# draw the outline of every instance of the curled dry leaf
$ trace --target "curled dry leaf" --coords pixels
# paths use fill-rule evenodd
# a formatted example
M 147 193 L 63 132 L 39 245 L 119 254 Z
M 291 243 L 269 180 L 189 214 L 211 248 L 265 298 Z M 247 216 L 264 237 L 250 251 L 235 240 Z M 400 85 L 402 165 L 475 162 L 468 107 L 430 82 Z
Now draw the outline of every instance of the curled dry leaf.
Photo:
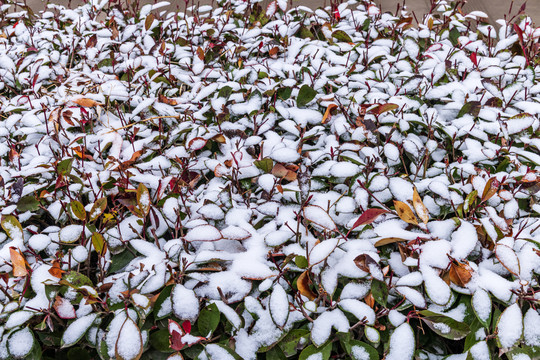
M 28 272 L 26 268 L 26 261 L 24 257 L 16 247 L 11 247 L 9 248 L 10 252 L 10 256 L 13 269 L 13 275 L 16 277 L 20 277 L 25 276 L 29 273 Z
M 379 267 L 379 265 L 372 257 L 367 254 L 359 254 L 354 260 L 355 265 L 361 270 L 368 273 L 371 273 L 371 267 L 374 266 Z
M 158 97 L 158 101 L 172 106 L 176 106 L 178 104 L 176 100 L 167 98 L 167 97 L 161 94 Z
M 297 173 L 293 170 L 291 170 L 285 166 L 279 163 L 278 163 L 276 164 L 275 164 L 271 171 L 272 175 L 273 175 L 279 178 L 282 178 L 288 181 L 293 181 L 297 179 Z
M 60 279 L 63 275 L 65 272 L 65 271 L 61 269 L 60 262 L 60 261 L 55 259 L 55 260 L 52 261 L 52 266 L 48 271 L 51 275 L 55 277 Z
M 497 182 L 495 177 L 491 177 L 487 182 L 484 188 L 483 194 L 482 195 L 481 202 L 484 202 L 488 200 L 492 197 L 497 193 L 499 183 Z
M 418 222 L 414 214 L 409 206 L 405 203 L 400 201 L 394 200 L 394 203 L 395 209 L 399 217 L 404 221 L 410 224 L 417 225 L 418 225 Z
M 423 202 L 421 198 L 416 189 L 415 187 L 413 190 L 413 205 L 416 212 L 418 216 L 422 221 L 426 225 L 429 220 L 429 212 Z
M 405 239 L 394 237 L 387 237 L 389 238 L 384 238 L 379 240 L 375 242 L 374 246 L 377 247 L 383 246 L 386 245 L 393 243 L 409 241 L 406 239 Z
M 322 120 L 322 124 L 324 124 L 331 120 L 332 115 L 332 112 L 338 107 L 337 105 L 332 103 L 333 104 L 328 105 Z
M 310 300 L 314 300 L 317 296 L 310 288 L 309 286 L 311 282 L 309 278 L 309 272 L 310 271 L 306 270 L 298 277 L 297 282 L 297 287 L 301 295 L 305 296 L 306 297 Z
M 100 106 L 104 105 L 92 99 L 86 98 L 80 98 L 76 99 L 70 100 L 74 103 L 80 106 L 85 107 L 93 107 Z
M 465 287 L 470 280 L 472 276 L 473 271 L 471 267 L 469 266 L 467 262 L 463 262 L 453 261 L 451 264 L 450 269 L 448 273 L 449 280 L 456 285 L 461 287 Z

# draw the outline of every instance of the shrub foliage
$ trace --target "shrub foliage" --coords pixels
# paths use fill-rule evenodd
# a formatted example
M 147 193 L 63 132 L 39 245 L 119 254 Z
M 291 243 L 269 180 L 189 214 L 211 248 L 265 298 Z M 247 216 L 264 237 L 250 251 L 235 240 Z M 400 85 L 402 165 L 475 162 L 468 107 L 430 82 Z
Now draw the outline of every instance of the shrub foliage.
M 410 13 L 382 14 L 370 1 L 350 2 L 321 9 L 287 8 L 287 1 L 277 0 L 264 8 L 255 2 L 234 1 L 174 14 L 159 10 L 164 4 L 123 7 L 95 1 L 72 10 L 52 4 L 38 16 L 28 8 L 0 7 L 0 203 L 2 211 L 0 242 L 0 358 L 35 359 L 311 359 L 347 358 L 360 359 L 533 359 L 539 356 L 540 189 L 538 47 L 539 32 L 523 14 L 492 27 L 480 12 L 463 15 L 459 4 L 442 1 L 416 26 Z

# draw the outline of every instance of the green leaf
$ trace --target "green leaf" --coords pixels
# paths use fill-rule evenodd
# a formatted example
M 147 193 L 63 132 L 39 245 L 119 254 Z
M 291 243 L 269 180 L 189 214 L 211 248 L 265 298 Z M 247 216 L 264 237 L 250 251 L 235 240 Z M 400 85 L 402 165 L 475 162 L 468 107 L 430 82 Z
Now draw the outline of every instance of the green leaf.
M 473 116 L 473 117 L 477 117 L 481 109 L 481 103 L 478 101 L 472 101 L 464 104 L 457 116 L 458 119 L 466 114 L 469 114 Z
M 154 308 L 154 316 L 156 320 L 158 320 L 169 317 L 171 312 L 162 314 L 163 315 L 159 316 L 158 315 L 165 301 L 170 298 L 170 295 L 172 291 L 173 286 L 169 285 L 164 288 L 159 295 L 155 303 Z
M 292 92 L 292 88 L 290 87 L 282 87 L 277 90 L 277 96 L 282 100 L 288 100 L 290 97 Z
M 348 43 L 351 43 L 352 41 L 351 37 L 345 32 L 342 30 L 337 30 L 332 33 L 332 35 L 333 37 L 340 41 Z
M 225 86 L 221 88 L 218 93 L 218 97 L 222 97 L 227 98 L 231 95 L 232 91 L 232 88 L 229 86 Z
M 271 158 L 268 158 L 266 157 L 260 160 L 254 161 L 254 165 L 258 168 L 266 173 L 271 173 L 273 166 L 274 166 L 273 161 Z
M 376 349 L 372 346 L 366 343 L 356 340 L 350 340 L 350 349 L 351 349 L 348 353 L 352 359 L 357 360 L 364 360 L 367 359 L 359 354 L 367 353 L 369 356 L 369 360 L 379 360 L 379 355 Z
M 385 307 L 386 307 L 387 303 L 388 295 L 389 292 L 387 284 L 385 282 L 374 279 L 373 278 L 371 285 L 371 291 L 375 301 L 379 304 Z
M 103 235 L 99 233 L 95 232 L 92 236 L 91 238 L 93 246 L 97 253 L 101 255 L 103 253 L 105 246 L 105 241 Z
M 72 270 L 64 274 L 63 280 L 67 281 L 70 285 L 76 288 L 79 288 L 83 286 L 88 286 L 93 287 L 93 283 L 92 282 L 87 276 L 78 272 L 74 270 Z
M 297 98 L 297 106 L 299 107 L 303 107 L 313 100 L 317 94 L 317 93 L 314 89 L 307 85 L 303 85 L 300 89 Z
M 287 357 L 291 357 L 295 355 L 299 349 L 299 347 L 302 348 L 302 344 L 306 345 L 310 334 L 309 330 L 303 329 L 294 329 L 289 332 L 283 339 L 279 344 L 279 346 Z
M 83 204 L 76 200 L 75 200 L 70 203 L 70 208 L 72 212 L 79 220 L 84 221 L 86 218 L 86 212 L 84 207 Z
M 308 267 L 308 262 L 305 256 L 299 255 L 295 257 L 294 261 L 297 266 L 302 269 L 304 269 Z
M 76 348 L 71 348 L 67 353 L 67 359 L 70 360 L 91 360 L 90 354 L 89 354 L 88 350 L 84 349 L 80 347 L 74 347 Z
M 197 320 L 197 324 L 200 335 L 206 337 L 210 338 L 218 326 L 220 321 L 220 312 L 216 304 L 211 304 L 202 309 Z
M 308 359 L 311 355 L 318 354 L 320 353 L 322 356 L 322 360 L 327 360 L 330 358 L 332 347 L 332 342 L 328 342 L 327 344 L 322 346 L 318 348 L 313 345 L 310 345 L 303 350 L 300 354 L 298 359 L 300 360 L 304 360 Z
M 108 271 L 109 274 L 115 273 L 122 269 L 127 265 L 129 264 L 129 262 L 135 258 L 135 256 L 131 251 L 125 250 L 121 252 L 121 253 L 113 255 L 111 259 L 111 263 L 112 263 Z
M 69 158 L 61 161 L 57 164 L 57 170 L 60 175 L 66 175 L 70 173 L 72 169 L 73 158 Z
M 161 352 L 165 352 L 169 353 L 172 351 L 170 347 L 169 338 L 169 334 L 168 329 L 160 329 L 150 334 L 150 345 L 155 349 Z
M 21 225 L 15 216 L 11 215 L 3 215 L 0 221 L 0 225 L 9 237 L 13 240 L 19 239 L 23 239 L 23 230 Z
M 31 211 L 35 211 L 39 209 L 40 202 L 32 195 L 28 195 L 23 197 L 18 201 L 17 206 L 17 210 L 22 213 L 22 212 Z
M 266 360 L 286 360 L 285 354 L 283 352 L 279 347 L 274 347 L 267 352 L 266 353 Z
M 97 219 L 98 217 L 102 215 L 106 208 L 107 204 L 107 198 L 103 197 L 98 199 L 94 202 L 94 203 L 90 211 L 89 220 L 89 221 L 93 221 Z
M 137 190 L 136 194 L 137 198 L 137 203 L 140 210 L 144 218 L 148 215 L 150 208 L 151 202 L 149 190 L 147 188 L 144 184 L 140 183 Z
M 453 46 L 457 46 L 458 44 L 458 39 L 460 35 L 460 33 L 458 29 L 454 26 L 450 31 L 449 34 L 449 38 Z
M 435 313 L 431 311 L 427 310 L 423 310 L 418 313 L 424 317 L 420 318 L 436 333 L 440 336 L 448 339 L 455 340 L 459 340 L 465 337 L 470 333 L 470 329 L 468 325 L 462 322 L 459 322 L 447 316 Z M 438 324 L 443 324 L 447 326 L 435 325 Z M 445 331 L 441 331 L 442 328 Z

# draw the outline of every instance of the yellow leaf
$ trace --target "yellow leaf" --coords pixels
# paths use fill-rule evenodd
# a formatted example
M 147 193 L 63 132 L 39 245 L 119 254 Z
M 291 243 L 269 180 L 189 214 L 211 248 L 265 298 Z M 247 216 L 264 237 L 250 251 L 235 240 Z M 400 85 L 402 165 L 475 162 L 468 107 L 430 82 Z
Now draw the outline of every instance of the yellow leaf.
M 308 270 L 306 270 L 298 277 L 297 282 L 297 287 L 299 291 L 302 295 L 306 297 L 310 300 L 314 300 L 317 296 L 316 295 L 309 287 L 310 282 L 311 282 L 308 275 Z
M 413 205 L 416 212 L 418 216 L 422 221 L 426 225 L 429 219 L 429 213 L 417 191 L 415 187 L 413 190 Z
M 9 248 L 10 252 L 10 256 L 13 268 L 13 275 L 16 277 L 20 277 L 25 276 L 29 273 L 28 272 L 26 268 L 26 261 L 25 259 L 18 249 L 14 247 Z
M 399 217 L 404 221 L 410 224 L 417 225 L 418 225 L 418 222 L 414 214 L 411 209 L 406 203 L 399 201 L 394 200 L 394 203 L 395 209 Z

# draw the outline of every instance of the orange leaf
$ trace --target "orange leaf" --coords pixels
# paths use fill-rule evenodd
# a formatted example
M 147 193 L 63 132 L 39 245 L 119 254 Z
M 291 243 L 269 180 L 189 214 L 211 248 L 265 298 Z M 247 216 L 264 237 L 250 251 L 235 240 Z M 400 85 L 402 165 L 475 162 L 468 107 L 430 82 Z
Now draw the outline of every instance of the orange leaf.
M 290 167 L 290 169 L 281 164 L 277 163 L 272 169 L 271 174 L 279 178 L 282 178 L 288 181 L 293 181 L 297 179 L 297 175 L 295 171 L 294 172 L 294 167 Z
M 414 214 L 411 209 L 406 203 L 399 201 L 394 200 L 394 205 L 397 213 L 400 218 L 404 221 L 410 224 L 417 225 L 418 225 L 418 222 Z
M 496 179 L 497 178 L 493 177 L 488 180 L 486 184 L 482 195 L 481 202 L 484 202 L 490 199 L 497 192 L 498 186 L 494 184 L 494 183 Z
M 26 268 L 26 261 L 24 257 L 16 247 L 10 247 L 10 256 L 13 268 L 13 275 L 16 277 L 20 277 L 25 276 L 29 273 L 28 272 Z
M 375 306 L 375 300 L 371 292 L 369 292 L 364 298 L 365 303 L 372 308 Z
M 52 267 L 48 270 L 51 275 L 57 278 L 62 278 L 62 277 L 65 272 L 65 271 L 61 269 L 59 260 L 53 260 L 52 265 Z
M 449 280 L 458 286 L 463 287 L 469 282 L 472 276 L 473 271 L 470 266 L 466 263 L 459 262 L 454 260 L 451 265 L 449 272 Z
M 170 99 L 161 94 L 158 97 L 159 102 L 160 102 L 173 106 L 177 105 L 177 101 L 173 99 Z
M 196 51 L 198 56 L 201 61 L 204 61 L 205 56 L 204 51 L 200 46 L 199 46 Z
M 276 58 L 278 53 L 279 49 L 278 47 L 274 47 L 270 49 L 269 52 L 270 57 L 275 58 Z
M 306 270 L 298 277 L 297 282 L 297 287 L 301 294 L 302 295 L 306 297 L 310 300 L 314 300 L 317 297 L 315 293 L 308 287 L 311 282 L 310 278 L 309 280 L 308 270 Z
M 416 212 L 418 216 L 424 223 L 426 225 L 429 219 L 429 213 L 417 191 L 415 187 L 413 190 L 413 205 Z
M 328 122 L 331 119 L 332 113 L 338 106 L 337 105 L 332 103 L 333 104 L 328 105 L 328 106 L 326 110 L 321 123 L 324 124 Z
M 94 107 L 102 104 L 97 102 L 94 100 L 87 98 L 77 98 L 79 99 L 70 100 L 74 103 L 80 106 L 85 107 Z

